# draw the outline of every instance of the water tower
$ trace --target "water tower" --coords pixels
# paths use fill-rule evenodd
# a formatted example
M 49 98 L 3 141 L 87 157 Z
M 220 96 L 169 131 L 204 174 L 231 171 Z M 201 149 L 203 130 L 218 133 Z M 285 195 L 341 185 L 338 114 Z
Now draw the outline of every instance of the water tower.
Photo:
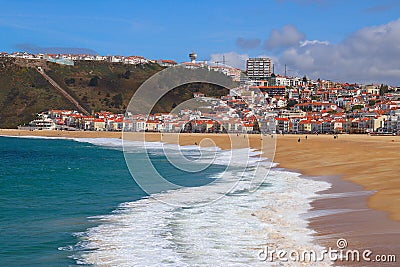
M 197 54 L 193 52 L 189 54 L 189 58 L 190 56 L 191 63 L 195 63 L 195 62 L 197 58 Z

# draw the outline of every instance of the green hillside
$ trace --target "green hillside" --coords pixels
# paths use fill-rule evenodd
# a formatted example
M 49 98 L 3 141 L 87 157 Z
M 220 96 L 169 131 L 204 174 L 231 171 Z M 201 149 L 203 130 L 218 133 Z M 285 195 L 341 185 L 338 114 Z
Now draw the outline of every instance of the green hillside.
M 0 59 L 0 128 L 13 128 L 34 118 L 36 113 L 49 109 L 64 108 L 71 109 L 75 107 L 61 95 L 33 68 L 21 66 L 16 64 L 14 59 Z
M 156 64 L 128 65 L 117 63 L 82 61 L 75 62 L 74 66 L 61 65 L 43 61 L 28 61 L 20 59 L 0 58 L 0 128 L 14 128 L 19 125 L 26 123 L 35 118 L 37 113 L 51 109 L 77 109 L 56 90 L 34 69 L 38 66 L 44 68 L 46 73 L 71 95 L 84 107 L 91 112 L 104 110 L 119 113 L 124 112 L 133 94 L 144 81 L 164 68 Z M 198 84 L 185 85 L 175 89 L 162 98 L 153 110 L 159 112 L 169 112 L 174 105 L 191 98 L 194 91 L 200 91 L 209 96 L 218 96 L 228 93 L 227 89 L 213 85 L 196 83 Z

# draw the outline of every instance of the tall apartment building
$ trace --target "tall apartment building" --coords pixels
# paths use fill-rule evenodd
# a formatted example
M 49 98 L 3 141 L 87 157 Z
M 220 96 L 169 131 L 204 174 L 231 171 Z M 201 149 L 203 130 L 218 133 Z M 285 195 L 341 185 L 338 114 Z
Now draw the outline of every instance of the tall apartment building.
M 267 80 L 267 78 L 271 76 L 272 62 L 270 58 L 249 58 L 246 63 L 246 72 L 248 77 L 252 80 Z

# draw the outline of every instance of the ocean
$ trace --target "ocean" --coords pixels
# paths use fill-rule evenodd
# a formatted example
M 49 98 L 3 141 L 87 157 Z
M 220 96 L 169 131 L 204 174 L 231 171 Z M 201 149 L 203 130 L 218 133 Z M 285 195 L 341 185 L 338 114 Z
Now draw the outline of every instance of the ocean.
M 271 170 L 265 180 L 261 180 L 258 190 L 250 192 L 249 186 L 262 168 L 268 169 L 271 164 L 268 160 L 261 161 L 257 158 L 258 152 L 244 149 L 235 154 L 244 156 L 232 159 L 228 169 L 230 152 L 216 149 L 149 143 L 147 152 L 156 170 L 170 182 L 180 186 L 169 191 L 161 189 L 148 196 L 132 177 L 124 158 L 129 154 L 135 168 L 133 173 L 147 173 L 140 161 L 145 156 L 138 143 L 132 142 L 124 156 L 121 139 L 72 139 L 0 137 L 0 256 L 3 266 L 74 266 L 78 265 L 115 266 L 267 266 L 275 264 L 262 261 L 258 258 L 261 249 L 266 246 L 284 249 L 322 250 L 314 241 L 313 230 L 307 227 L 311 200 L 318 197 L 317 193 L 330 187 L 330 183 L 303 178 L 297 173 L 277 168 Z M 185 156 L 200 166 L 199 171 L 184 171 L 169 162 L 180 151 L 184 151 Z M 234 186 L 227 192 L 226 185 L 235 181 Z M 245 172 L 241 173 L 242 163 L 246 161 Z M 199 158 L 213 159 L 205 164 Z M 169 156 L 164 155 L 166 146 L 169 150 Z

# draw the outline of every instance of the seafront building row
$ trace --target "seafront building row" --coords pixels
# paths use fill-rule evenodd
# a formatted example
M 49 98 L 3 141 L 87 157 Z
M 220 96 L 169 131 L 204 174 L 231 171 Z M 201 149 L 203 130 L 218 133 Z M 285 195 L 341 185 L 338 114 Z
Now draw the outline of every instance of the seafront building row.
M 394 93 L 386 93 L 382 96 L 375 94 L 367 93 L 369 87 L 352 85 L 342 85 L 348 87 L 346 94 L 342 93 L 343 88 L 331 88 L 327 90 L 317 90 L 304 98 L 304 92 L 297 92 L 297 98 L 287 98 L 292 89 L 284 88 L 285 94 L 277 94 L 277 87 L 260 87 L 250 86 L 233 89 L 230 95 L 224 96 L 218 99 L 205 97 L 200 93 L 195 93 L 196 99 L 202 102 L 204 107 L 193 110 L 188 109 L 180 110 L 174 113 L 163 113 L 151 114 L 147 116 L 139 114 L 115 114 L 108 112 L 98 112 L 90 116 L 86 116 L 76 111 L 68 110 L 52 110 L 38 114 L 38 119 L 33 121 L 27 126 L 19 127 L 27 129 L 50 129 L 104 131 L 110 131 L 189 132 L 202 132 L 267 133 L 381 133 L 400 134 L 400 94 Z M 309 89 L 303 89 L 308 94 Z M 337 96 L 330 98 L 332 94 Z

